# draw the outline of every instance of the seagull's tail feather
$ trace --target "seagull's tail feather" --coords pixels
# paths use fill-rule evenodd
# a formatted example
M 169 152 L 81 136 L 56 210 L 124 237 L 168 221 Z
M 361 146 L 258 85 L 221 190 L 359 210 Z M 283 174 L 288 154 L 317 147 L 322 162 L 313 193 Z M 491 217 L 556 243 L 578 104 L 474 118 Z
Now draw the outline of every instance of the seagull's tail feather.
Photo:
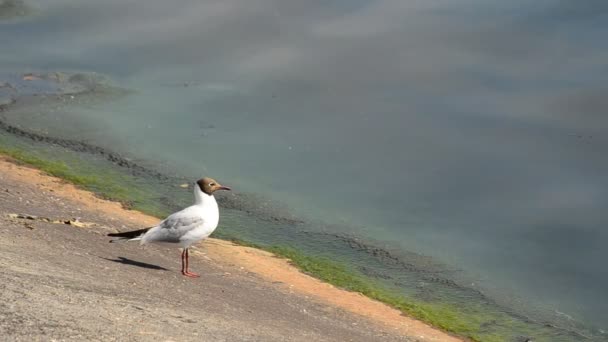
M 133 241 L 140 240 L 142 235 L 143 235 L 153 227 L 150 227 L 146 228 L 132 231 L 117 233 L 113 233 L 107 234 L 107 236 L 114 237 L 116 238 L 109 241 L 110 243 L 117 242 Z

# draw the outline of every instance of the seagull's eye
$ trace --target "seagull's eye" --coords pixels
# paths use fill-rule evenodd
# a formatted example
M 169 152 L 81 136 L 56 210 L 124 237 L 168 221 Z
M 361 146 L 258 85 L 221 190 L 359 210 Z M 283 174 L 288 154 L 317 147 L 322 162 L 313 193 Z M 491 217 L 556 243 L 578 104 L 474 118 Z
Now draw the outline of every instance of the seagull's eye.
M 211 182 L 213 183 L 209 183 L 209 186 L 215 186 L 215 183 Z

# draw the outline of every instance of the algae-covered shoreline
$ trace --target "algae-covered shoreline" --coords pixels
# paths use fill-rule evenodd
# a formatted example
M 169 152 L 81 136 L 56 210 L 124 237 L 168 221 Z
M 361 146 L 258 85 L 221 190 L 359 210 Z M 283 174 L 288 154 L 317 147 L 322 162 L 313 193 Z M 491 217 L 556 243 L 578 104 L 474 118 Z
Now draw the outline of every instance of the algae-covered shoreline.
M 270 251 L 277 255 L 289 259 L 291 263 L 309 275 L 344 289 L 360 293 L 368 297 L 390 305 L 408 315 L 429 323 L 446 331 L 477 341 L 500 341 L 532 338 L 536 341 L 553 341 L 578 339 L 594 341 L 594 337 L 581 334 L 572 329 L 566 329 L 506 311 L 492 302 L 477 301 L 468 306 L 451 304 L 449 298 L 428 301 L 416 294 L 409 296 L 403 294 L 399 289 L 389 286 L 380 279 L 375 279 L 348 264 L 326 256 L 317 256 L 306 253 L 289 244 L 279 245 L 247 240 L 236 232 L 220 228 L 214 236 L 223 239 L 234 241 L 242 245 L 251 246 Z M 165 215 L 170 210 L 165 206 L 151 203 L 158 200 L 160 194 L 151 193 L 139 188 L 143 183 L 132 175 L 112 169 L 101 170 L 98 165 L 94 167 L 85 166 L 86 162 L 80 158 L 57 160 L 52 159 L 42 153 L 31 152 L 19 147 L 10 147 L 8 140 L 4 139 L 0 141 L 0 153 L 19 163 L 29 165 L 49 174 L 63 179 L 83 189 L 91 191 L 103 198 L 119 202 L 129 209 L 134 209 L 158 217 Z M 173 184 L 174 192 L 181 198 L 172 205 L 177 205 L 180 200 L 187 201 L 190 194 L 177 184 Z M 228 213 L 227 222 L 233 222 L 235 213 Z

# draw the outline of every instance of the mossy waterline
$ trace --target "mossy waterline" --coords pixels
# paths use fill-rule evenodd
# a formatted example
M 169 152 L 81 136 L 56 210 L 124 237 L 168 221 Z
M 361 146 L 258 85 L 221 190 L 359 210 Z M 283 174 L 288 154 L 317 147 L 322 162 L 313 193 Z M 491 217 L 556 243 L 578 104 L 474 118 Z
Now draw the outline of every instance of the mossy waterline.
M 238 243 L 270 251 L 276 255 L 289 259 L 292 264 L 304 272 L 321 280 L 350 291 L 358 292 L 368 297 L 387 304 L 407 314 L 449 332 L 477 341 L 510 341 L 532 337 L 536 341 L 555 341 L 594 340 L 593 337 L 532 320 L 506 311 L 492 303 L 486 303 L 475 300 L 467 304 L 445 300 L 427 300 L 406 294 L 402 290 L 378 278 L 370 277 L 344 259 L 314 254 L 288 242 L 277 244 L 275 240 L 266 242 L 262 239 L 253 239 L 237 229 L 218 229 L 215 237 L 234 241 Z M 103 198 L 117 201 L 130 208 L 161 218 L 172 210 L 171 206 L 188 203 L 190 195 L 188 190 L 180 188 L 178 178 L 170 181 L 159 188 L 119 168 L 109 167 L 106 161 L 84 159 L 71 153 L 58 154 L 54 147 L 41 147 L 30 149 L 4 136 L 0 141 L 0 153 L 10 157 L 17 162 L 29 165 L 74 184 L 79 187 L 93 192 Z M 242 213 L 232 210 L 227 212 L 227 226 L 237 221 Z M 172 197 L 171 204 L 163 203 L 161 198 Z
M 126 207 L 159 217 L 167 213 L 167 210 L 159 205 L 154 205 L 150 201 L 150 194 L 137 188 L 135 182 L 126 175 L 108 170 L 102 173 L 96 170 L 83 167 L 75 167 L 76 163 L 70 163 L 63 161 L 55 161 L 43 158 L 39 155 L 35 153 L 29 152 L 16 148 L 9 148 L 4 146 L 0 146 L 0 154 L 6 155 L 16 162 L 25 164 L 34 167 L 51 175 L 60 178 L 73 184 L 83 189 L 93 192 L 102 198 L 120 202 Z
M 473 305 L 469 307 L 464 307 L 449 303 L 434 303 L 418 300 L 404 296 L 380 283 L 371 279 L 348 265 L 325 258 L 307 255 L 291 247 L 279 246 L 265 246 L 244 241 L 237 238 L 223 237 L 240 245 L 267 250 L 280 257 L 288 259 L 290 263 L 305 273 L 323 281 L 349 291 L 357 292 L 386 304 L 401 311 L 405 314 L 440 328 L 448 332 L 476 341 L 500 342 L 505 341 L 523 341 L 529 338 L 535 341 L 567 341 L 583 339 L 587 340 L 589 337 L 568 332 L 558 335 L 548 327 L 535 323 L 519 319 L 507 313 L 493 310 L 488 307 Z M 491 325 L 496 325 L 501 327 L 490 331 L 486 328 Z

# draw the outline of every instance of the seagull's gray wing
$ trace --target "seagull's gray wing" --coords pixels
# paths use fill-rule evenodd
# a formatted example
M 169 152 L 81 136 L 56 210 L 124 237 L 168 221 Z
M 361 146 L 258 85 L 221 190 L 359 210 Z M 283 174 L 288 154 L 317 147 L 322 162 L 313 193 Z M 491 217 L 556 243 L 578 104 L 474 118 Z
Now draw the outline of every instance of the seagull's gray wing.
M 203 224 L 204 220 L 200 216 L 194 215 L 187 215 L 187 213 L 179 212 L 168 217 L 157 226 L 150 230 L 142 239 L 142 243 L 151 242 L 160 242 L 179 243 L 181 238 L 187 233 Z

